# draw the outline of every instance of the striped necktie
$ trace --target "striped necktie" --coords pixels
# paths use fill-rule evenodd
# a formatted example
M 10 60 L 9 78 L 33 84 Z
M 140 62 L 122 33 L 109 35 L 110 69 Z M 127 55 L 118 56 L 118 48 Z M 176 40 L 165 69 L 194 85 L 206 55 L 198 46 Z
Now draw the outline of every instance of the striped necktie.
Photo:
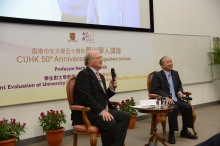
M 176 103 L 177 101 L 177 96 L 176 98 L 174 87 L 172 77 L 170 72 L 168 75 L 168 81 L 170 89 L 170 92 L 172 96 L 172 98 Z
M 106 93 L 104 87 L 103 83 L 100 76 L 98 72 L 96 72 L 96 75 L 99 82 L 104 92 Z M 110 110 L 108 108 L 108 102 L 106 100 L 106 111 Z
M 104 92 L 105 92 L 104 86 L 100 76 L 98 72 L 96 72 L 96 75 L 99 82 Z

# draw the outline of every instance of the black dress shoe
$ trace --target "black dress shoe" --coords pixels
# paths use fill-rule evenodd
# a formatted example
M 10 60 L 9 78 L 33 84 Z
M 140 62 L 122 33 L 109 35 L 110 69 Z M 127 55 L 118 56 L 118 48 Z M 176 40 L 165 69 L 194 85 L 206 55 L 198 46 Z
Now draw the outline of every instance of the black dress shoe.
M 167 142 L 171 144 L 175 144 L 176 142 L 175 138 L 173 133 L 169 133 L 168 141 Z
M 192 139 L 197 139 L 198 137 L 197 136 L 192 134 L 187 130 L 185 131 L 181 131 L 180 136 L 181 137 Z

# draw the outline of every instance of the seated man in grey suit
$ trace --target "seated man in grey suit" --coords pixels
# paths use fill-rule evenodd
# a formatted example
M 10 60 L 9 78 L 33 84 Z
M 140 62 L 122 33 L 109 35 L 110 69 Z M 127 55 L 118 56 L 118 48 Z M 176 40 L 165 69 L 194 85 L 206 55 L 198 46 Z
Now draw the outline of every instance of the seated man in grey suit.
M 152 79 L 152 92 L 166 98 L 168 102 L 168 104 L 172 104 L 174 108 L 172 112 L 168 114 L 169 132 L 168 143 L 172 144 L 176 143 L 174 135 L 174 131 L 178 131 L 178 120 L 177 122 L 178 111 L 180 110 L 182 114 L 182 119 L 183 125 L 182 130 L 179 137 L 183 137 L 191 139 L 197 139 L 198 137 L 190 133 L 187 129 L 188 128 L 192 128 L 193 124 L 192 119 L 192 108 L 189 104 L 182 100 L 181 100 L 183 96 L 183 91 L 182 84 L 177 71 L 173 70 L 173 65 L 172 60 L 167 56 L 165 56 L 160 59 L 159 63 L 162 69 L 160 72 L 155 73 Z
M 81 105 L 85 106 L 90 107 L 91 111 L 88 112 L 88 117 L 92 125 L 98 127 L 101 133 L 102 146 L 122 146 L 124 142 L 126 135 L 130 119 L 130 115 L 125 112 L 117 110 L 110 104 L 109 100 L 112 96 L 116 94 L 117 82 L 112 80 L 109 82 L 109 86 L 107 89 L 104 76 L 98 72 L 102 67 L 102 57 L 99 52 L 95 50 L 91 50 L 85 55 L 84 62 L 87 67 L 83 70 L 78 73 L 75 84 L 74 93 L 74 102 L 73 104 L 77 105 Z M 72 125 L 76 125 L 83 124 L 82 113 L 76 111 L 72 111 L 71 119 L 73 120 Z

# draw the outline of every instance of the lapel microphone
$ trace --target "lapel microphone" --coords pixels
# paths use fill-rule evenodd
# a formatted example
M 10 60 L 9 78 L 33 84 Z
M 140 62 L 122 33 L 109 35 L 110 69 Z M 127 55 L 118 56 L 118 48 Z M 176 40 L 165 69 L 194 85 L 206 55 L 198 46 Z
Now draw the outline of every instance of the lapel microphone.
M 114 68 L 111 68 L 111 74 L 113 82 L 115 81 L 116 75 Z

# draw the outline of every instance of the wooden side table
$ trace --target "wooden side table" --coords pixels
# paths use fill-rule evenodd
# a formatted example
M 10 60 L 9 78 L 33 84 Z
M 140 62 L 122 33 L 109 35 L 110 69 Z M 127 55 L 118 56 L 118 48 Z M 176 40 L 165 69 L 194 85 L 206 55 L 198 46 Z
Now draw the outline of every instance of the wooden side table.
M 174 107 L 162 108 L 157 108 L 159 109 L 155 108 L 146 108 L 142 107 L 144 108 L 138 108 L 138 111 L 141 113 L 148 113 L 152 114 L 153 130 L 153 134 L 150 138 L 148 144 L 145 144 L 145 146 L 149 146 L 149 143 L 152 141 L 156 143 L 157 145 L 157 141 L 161 142 L 164 146 L 167 146 L 164 139 L 158 136 L 157 131 L 157 119 L 156 121 L 157 114 L 169 114 L 167 113 L 172 112 L 173 108 Z

